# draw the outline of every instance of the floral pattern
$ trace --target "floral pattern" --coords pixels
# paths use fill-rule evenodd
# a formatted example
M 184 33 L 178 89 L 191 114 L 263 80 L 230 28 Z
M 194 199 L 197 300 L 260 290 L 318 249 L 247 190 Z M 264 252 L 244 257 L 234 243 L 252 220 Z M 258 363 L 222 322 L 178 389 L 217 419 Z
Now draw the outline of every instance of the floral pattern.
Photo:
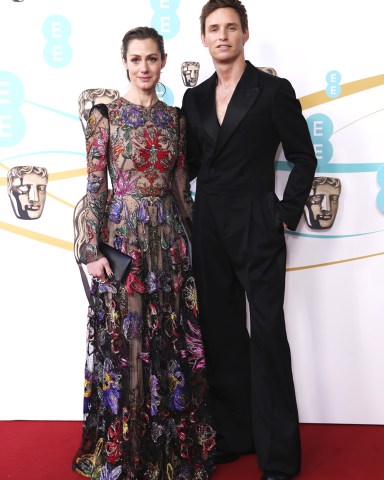
M 191 269 L 187 223 L 191 216 L 192 204 L 186 172 L 184 152 L 185 122 L 179 111 L 160 102 L 149 108 L 134 105 L 122 97 L 107 106 L 99 105 L 91 111 L 86 134 L 88 175 L 86 221 L 86 255 L 88 263 L 100 257 L 98 242 L 104 241 L 133 257 L 132 268 L 124 285 L 111 281 L 105 284 L 93 283 L 91 289 L 95 305 L 88 313 L 88 343 L 84 385 L 84 417 L 82 443 L 73 460 L 73 468 L 79 473 L 94 480 L 152 479 L 157 480 L 207 480 L 211 469 L 216 436 L 207 409 L 207 386 L 203 345 L 199 326 L 196 288 Z M 108 173 L 112 189 L 108 190 Z

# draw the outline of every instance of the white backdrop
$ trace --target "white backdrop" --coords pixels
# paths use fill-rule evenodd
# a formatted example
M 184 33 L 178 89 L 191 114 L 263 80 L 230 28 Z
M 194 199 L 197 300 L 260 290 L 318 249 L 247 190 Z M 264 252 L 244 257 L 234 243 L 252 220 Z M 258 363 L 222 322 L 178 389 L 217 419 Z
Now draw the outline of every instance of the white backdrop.
M 72 208 L 84 193 L 86 184 L 83 134 L 78 115 L 77 99 L 81 91 L 88 88 L 115 88 L 123 95 L 128 87 L 120 58 L 120 42 L 126 30 L 139 25 L 154 25 L 164 36 L 169 59 L 161 80 L 167 87 L 167 101 L 180 106 L 184 88 L 179 67 L 185 59 L 201 62 L 200 83 L 213 72 L 211 61 L 199 38 L 199 14 L 205 0 L 47 0 L 15 2 L 11 0 L 0 0 L 0 253 L 1 331 L 0 365 L 2 380 L 0 400 L 0 419 L 51 419 L 78 420 L 82 418 L 83 375 L 87 303 L 72 252 Z M 384 424 L 383 272 L 384 268 L 384 164 L 382 143 L 384 111 L 384 58 L 382 54 L 382 19 L 379 0 L 346 0 L 314 2 L 303 0 L 260 2 L 245 0 L 249 15 L 251 39 L 246 46 L 246 55 L 256 66 L 274 67 L 279 75 L 291 81 L 302 104 L 316 143 L 319 160 L 318 176 L 338 177 L 342 183 L 339 211 L 332 230 L 312 231 L 302 219 L 296 234 L 287 234 L 288 256 L 286 319 L 292 354 L 300 417 L 302 422 Z M 33 165 L 47 167 L 49 174 L 47 201 L 41 218 L 33 221 L 16 219 L 6 189 L 7 170 L 18 165 Z M 280 154 L 277 164 L 277 187 L 280 196 L 287 177 L 287 164 Z M 327 92 L 327 73 L 336 71 L 341 77 L 339 90 L 337 85 Z

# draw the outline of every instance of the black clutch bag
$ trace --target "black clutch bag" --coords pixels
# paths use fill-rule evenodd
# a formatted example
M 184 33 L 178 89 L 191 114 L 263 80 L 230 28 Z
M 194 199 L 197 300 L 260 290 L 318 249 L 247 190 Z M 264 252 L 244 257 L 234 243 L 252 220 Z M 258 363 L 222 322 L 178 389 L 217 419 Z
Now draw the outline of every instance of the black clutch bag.
M 99 249 L 103 255 L 107 258 L 114 275 L 114 280 L 121 282 L 125 281 L 130 271 L 132 264 L 133 259 L 128 255 L 118 250 L 106 243 L 102 242 L 99 245 Z

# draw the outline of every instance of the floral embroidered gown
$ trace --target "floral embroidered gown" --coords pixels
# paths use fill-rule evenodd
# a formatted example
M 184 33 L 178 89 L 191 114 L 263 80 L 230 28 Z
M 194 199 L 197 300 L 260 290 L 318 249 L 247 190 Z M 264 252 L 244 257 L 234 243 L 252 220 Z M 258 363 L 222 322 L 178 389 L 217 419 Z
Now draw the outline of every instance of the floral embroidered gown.
M 104 241 L 133 257 L 133 267 L 124 285 L 111 281 L 104 284 L 94 282 L 91 288 L 95 306 L 89 310 L 84 402 L 84 417 L 82 443 L 73 461 L 73 468 L 83 475 L 97 480 L 156 479 L 207 479 L 212 465 L 211 461 L 215 439 L 206 405 L 207 393 L 204 354 L 198 320 L 195 284 L 192 274 L 186 229 L 192 206 L 184 158 L 185 121 L 178 110 L 159 101 L 152 107 L 136 106 L 122 97 L 107 105 L 100 104 L 91 110 L 86 133 L 88 176 L 86 220 L 86 254 L 88 262 L 99 258 L 98 241 Z M 112 188 L 108 191 L 108 171 Z

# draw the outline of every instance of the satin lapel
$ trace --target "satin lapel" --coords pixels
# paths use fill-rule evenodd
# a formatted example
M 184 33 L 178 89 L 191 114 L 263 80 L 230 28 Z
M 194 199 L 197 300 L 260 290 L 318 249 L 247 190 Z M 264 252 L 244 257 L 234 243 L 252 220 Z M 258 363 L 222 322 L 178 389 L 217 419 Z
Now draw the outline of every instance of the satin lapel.
M 219 131 L 219 127 L 216 113 L 215 96 L 215 92 L 217 77 L 216 73 L 210 77 L 210 78 L 206 84 L 206 87 L 204 91 L 199 93 L 196 100 L 198 112 L 199 112 L 201 119 L 203 125 L 205 130 L 211 139 L 215 146 L 218 137 Z
M 260 87 L 256 86 L 259 82 L 259 76 L 256 68 L 249 64 L 238 84 L 228 105 L 224 119 L 220 129 L 219 137 L 217 143 L 215 153 L 216 158 L 247 113 L 259 96 L 260 91 Z

